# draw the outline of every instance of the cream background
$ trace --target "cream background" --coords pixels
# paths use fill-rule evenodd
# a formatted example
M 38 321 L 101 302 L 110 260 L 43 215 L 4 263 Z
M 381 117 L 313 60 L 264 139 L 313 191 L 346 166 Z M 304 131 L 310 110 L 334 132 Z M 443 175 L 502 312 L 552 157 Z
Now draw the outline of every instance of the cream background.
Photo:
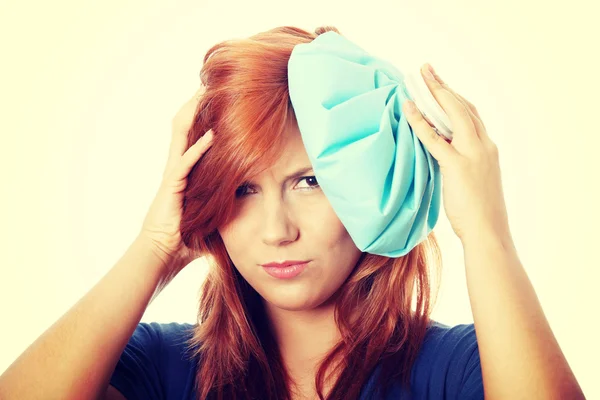
M 170 140 L 170 119 L 198 86 L 202 58 L 211 45 L 226 39 L 247 36 L 282 25 L 295 25 L 311 31 L 320 25 L 335 25 L 341 32 L 371 53 L 386 58 L 400 67 L 431 62 L 443 79 L 477 106 L 492 137 L 499 146 L 505 193 L 513 234 L 521 257 L 556 336 L 588 399 L 600 397 L 593 370 L 600 355 L 593 327 L 598 304 L 598 222 L 598 174 L 594 161 L 598 159 L 598 68 L 597 45 L 600 34 L 593 2 L 503 1 L 374 1 L 355 6 L 346 1 L 275 1 L 233 2 L 112 0 L 101 2 L 59 1 L 0 1 L 1 74 L 0 81 L 1 242 L 0 315 L 2 322 L 0 349 L 0 371 L 4 371 L 21 352 L 80 298 L 112 267 L 132 241 L 160 182 Z M 436 229 L 444 254 L 443 286 L 434 317 L 447 324 L 472 323 L 460 244 L 443 215 Z M 142 321 L 194 322 L 198 288 L 205 272 L 201 259 L 184 270 L 147 310 Z

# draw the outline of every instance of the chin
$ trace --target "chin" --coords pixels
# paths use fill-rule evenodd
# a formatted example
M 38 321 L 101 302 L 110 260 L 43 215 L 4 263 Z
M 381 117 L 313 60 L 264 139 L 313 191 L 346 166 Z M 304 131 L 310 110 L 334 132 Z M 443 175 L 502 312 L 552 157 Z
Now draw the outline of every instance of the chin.
M 290 311 L 305 311 L 310 310 L 315 308 L 313 307 L 304 303 L 281 302 L 279 302 L 275 303 L 270 301 L 269 302 L 273 308 L 274 307 L 281 310 Z
M 323 302 L 316 298 L 315 299 L 314 293 L 310 297 L 306 288 L 281 288 L 278 290 L 270 290 L 266 293 L 259 293 L 265 302 L 274 307 L 289 311 L 301 311 L 310 310 L 318 307 Z

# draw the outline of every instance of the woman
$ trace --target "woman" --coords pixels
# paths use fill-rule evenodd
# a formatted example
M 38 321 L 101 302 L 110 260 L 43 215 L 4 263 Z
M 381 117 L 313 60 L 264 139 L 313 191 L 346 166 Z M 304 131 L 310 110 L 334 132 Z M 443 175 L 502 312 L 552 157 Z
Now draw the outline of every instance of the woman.
M 415 134 L 439 163 L 444 180 L 443 198 L 447 216 L 464 247 L 468 287 L 475 324 L 447 327 L 429 319 L 433 304 L 429 267 L 439 274 L 440 255 L 433 233 L 403 257 L 391 258 L 360 252 L 322 191 L 311 167 L 288 95 L 287 66 L 292 48 L 334 28 L 319 28 L 314 34 L 285 26 L 243 40 L 224 42 L 207 51 L 201 75 L 203 86 L 174 119 L 170 155 L 160 188 L 134 244 L 100 282 L 16 360 L 0 378 L 0 398 L 202 399 L 359 399 L 440 398 L 473 399 L 485 398 L 584 398 L 580 389 L 550 329 L 512 244 L 501 185 L 497 151 L 474 106 L 423 69 L 429 88 L 452 121 L 455 136 L 451 143 L 440 139 L 419 112 L 412 112 L 408 101 L 402 108 Z M 154 297 L 193 259 L 206 255 L 211 268 L 202 289 L 197 325 L 140 323 L 143 312 Z M 293 267 L 265 265 L 290 260 Z

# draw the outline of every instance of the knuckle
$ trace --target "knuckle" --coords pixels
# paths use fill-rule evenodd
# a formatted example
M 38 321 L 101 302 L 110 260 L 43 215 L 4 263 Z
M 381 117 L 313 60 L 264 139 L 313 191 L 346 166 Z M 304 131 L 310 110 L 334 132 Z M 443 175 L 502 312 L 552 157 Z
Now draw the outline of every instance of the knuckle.
M 436 143 L 443 139 L 442 138 L 435 130 L 428 125 L 427 125 L 423 128 L 426 129 L 427 134 L 430 138 L 430 140 Z
M 473 149 L 471 154 L 470 155 L 470 156 L 474 163 L 471 165 L 476 166 L 477 166 L 477 168 L 482 165 L 486 164 L 490 158 L 489 154 L 485 151 L 487 150 L 478 147 L 474 149 Z
M 440 135 L 435 131 L 432 124 L 423 116 L 421 116 L 416 126 L 416 128 L 426 136 L 430 141 L 435 141 L 440 140 L 442 139 Z
M 472 106 L 472 104 L 463 96 L 459 94 L 456 95 L 466 104 L 470 106 Z
M 488 154 L 496 158 L 500 157 L 499 156 L 499 151 L 498 147 L 495 143 L 490 140 L 489 140 L 485 142 L 485 147 Z
M 467 103 L 467 104 L 472 113 L 476 116 L 481 119 L 478 112 L 477 108 L 472 104 L 468 102 Z
M 452 91 L 464 104 L 474 112 L 477 110 L 475 106 L 467 99 L 463 96 L 453 91 Z M 450 88 L 449 90 L 451 90 Z
M 458 108 L 462 118 L 466 119 L 470 119 L 470 115 L 471 115 L 468 107 L 462 103 L 461 102 L 462 107 L 456 107 Z

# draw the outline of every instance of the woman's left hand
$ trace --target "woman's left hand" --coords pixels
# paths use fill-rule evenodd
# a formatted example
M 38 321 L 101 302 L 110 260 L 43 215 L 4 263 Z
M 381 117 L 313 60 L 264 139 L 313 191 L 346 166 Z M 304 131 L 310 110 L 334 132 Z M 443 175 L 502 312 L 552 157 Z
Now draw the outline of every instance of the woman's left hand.
M 502 186 L 497 145 L 490 139 L 476 107 L 451 89 L 436 74 L 428 76 L 427 63 L 420 70 L 433 95 L 450 119 L 453 130 L 453 140 L 449 141 L 436 133 L 418 110 L 410 112 L 408 105 L 413 101 L 406 101 L 403 105 L 403 110 L 413 131 L 431 154 L 439 163 L 443 182 L 442 195 L 445 212 L 454 231 L 463 243 L 470 237 L 489 233 L 510 239 L 507 213 Z

